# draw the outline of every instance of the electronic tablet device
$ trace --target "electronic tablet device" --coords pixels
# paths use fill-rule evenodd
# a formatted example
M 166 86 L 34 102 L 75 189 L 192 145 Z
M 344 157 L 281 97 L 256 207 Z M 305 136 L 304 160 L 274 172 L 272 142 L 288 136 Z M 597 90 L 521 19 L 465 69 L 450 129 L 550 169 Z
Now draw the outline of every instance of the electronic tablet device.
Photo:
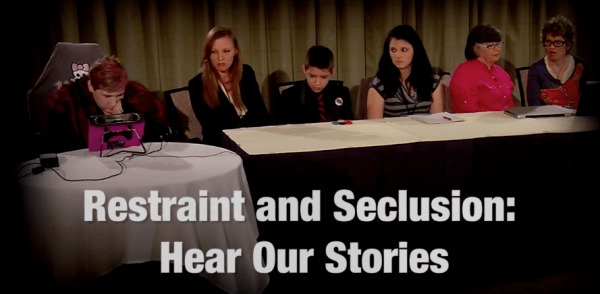
M 570 116 L 575 115 L 577 109 L 568 108 L 560 106 L 554 105 L 541 105 L 539 106 L 527 106 L 521 107 L 519 106 L 506 108 L 504 112 L 507 114 L 517 118 L 530 118 L 539 117 L 562 116 Z

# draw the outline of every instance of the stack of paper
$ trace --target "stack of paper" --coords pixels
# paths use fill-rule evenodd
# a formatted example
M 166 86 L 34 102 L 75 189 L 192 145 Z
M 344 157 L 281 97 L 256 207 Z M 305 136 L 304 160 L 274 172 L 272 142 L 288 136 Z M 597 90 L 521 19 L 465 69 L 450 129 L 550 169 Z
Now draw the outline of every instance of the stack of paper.
M 451 114 L 447 112 L 439 112 L 441 113 L 429 114 L 420 114 L 410 115 L 409 117 L 418 121 L 419 121 L 430 124 L 440 124 L 456 122 L 460 122 L 464 121 L 464 119 L 455 115 Z

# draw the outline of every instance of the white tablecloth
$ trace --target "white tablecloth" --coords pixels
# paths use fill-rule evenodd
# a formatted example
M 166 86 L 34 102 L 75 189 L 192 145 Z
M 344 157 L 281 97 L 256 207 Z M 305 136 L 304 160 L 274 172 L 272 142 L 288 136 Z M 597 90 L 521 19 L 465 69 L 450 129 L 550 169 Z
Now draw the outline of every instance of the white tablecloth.
M 223 250 L 240 248 L 243 256 L 237 257 L 235 273 L 224 273 L 210 274 L 203 270 L 200 274 L 219 287 L 231 293 L 261 293 L 269 282 L 268 275 L 256 273 L 252 263 L 252 251 L 257 241 L 258 231 L 250 193 L 241 159 L 238 155 L 225 149 L 198 144 L 164 143 L 162 151 L 150 153 L 160 148 L 161 143 L 144 143 L 149 154 L 126 158 L 129 154 L 123 153 L 108 157 L 99 157 L 97 152 L 91 153 L 86 149 L 58 154 L 60 165 L 55 171 L 71 182 L 64 180 L 50 169 L 36 175 L 31 174 L 24 176 L 36 164 L 22 167 L 20 181 L 27 222 L 33 253 L 42 264 L 48 266 L 58 287 L 75 287 L 108 272 L 122 264 L 161 260 L 161 242 L 170 242 L 172 249 L 174 242 L 183 242 L 183 253 L 192 248 L 200 249 L 205 253 L 212 248 L 218 248 Z M 84 222 L 84 190 L 103 190 L 107 201 L 116 195 L 127 200 L 133 197 L 149 198 L 151 190 L 157 190 L 161 197 L 191 197 L 198 200 L 199 190 L 208 190 L 208 197 L 232 197 L 235 190 L 241 191 L 245 201 L 243 208 L 244 221 L 177 221 L 174 207 L 171 211 L 172 221 L 151 221 L 149 217 L 143 222 L 126 221 Z M 113 177 L 121 168 L 116 161 L 123 160 L 124 169 L 122 173 Z M 37 159 L 23 164 L 40 162 Z
M 597 120 L 591 117 L 550 117 L 517 119 L 501 112 L 460 113 L 454 115 L 465 119 L 466 121 L 441 124 L 428 124 L 406 117 L 369 120 L 358 120 L 348 125 L 338 125 L 330 123 L 295 124 L 289 125 L 234 129 L 224 131 L 227 136 L 245 152 L 250 155 L 302 152 L 360 147 L 380 146 L 430 141 L 458 140 L 485 137 L 514 136 L 547 133 L 564 133 L 596 130 L 600 127 Z

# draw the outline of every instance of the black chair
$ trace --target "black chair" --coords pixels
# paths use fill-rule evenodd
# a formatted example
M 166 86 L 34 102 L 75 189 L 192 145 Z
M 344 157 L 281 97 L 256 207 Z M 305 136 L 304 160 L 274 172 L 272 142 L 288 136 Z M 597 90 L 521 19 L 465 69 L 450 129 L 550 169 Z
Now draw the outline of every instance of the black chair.
M 600 119 L 600 99 L 598 99 L 600 96 L 600 81 L 587 81 L 583 86 L 581 90 L 581 94 L 579 104 L 577 110 L 576 115 L 581 116 L 594 116 Z
M 366 119 L 367 115 L 367 96 L 370 85 L 373 79 L 373 76 L 369 76 L 361 79 L 359 86 L 359 91 L 357 99 L 355 115 L 355 119 L 358 120 Z
M 515 69 L 516 71 L 516 76 L 519 89 L 521 104 L 521 106 L 528 106 L 527 97 L 527 82 L 528 76 L 529 66 L 524 66 L 526 67 L 520 67 Z
M 452 113 L 452 104 L 450 92 L 449 87 L 451 78 L 451 74 L 448 72 L 441 72 L 440 74 L 439 72 L 440 78 L 440 83 L 442 83 L 443 89 L 443 95 L 444 111 L 450 113 Z
M 38 132 L 44 133 L 46 129 L 48 117 L 48 99 L 62 84 L 74 81 L 84 75 L 87 75 L 94 62 L 104 56 L 103 51 L 99 44 L 93 43 L 80 43 L 58 42 L 42 73 L 28 94 L 27 99 L 27 106 L 34 134 Z
M 202 139 L 202 127 L 192 108 L 188 87 L 183 87 L 179 88 L 173 89 L 164 92 L 165 101 L 167 108 L 169 118 L 178 133 L 183 134 L 185 140 L 193 142 L 195 141 L 200 142 Z

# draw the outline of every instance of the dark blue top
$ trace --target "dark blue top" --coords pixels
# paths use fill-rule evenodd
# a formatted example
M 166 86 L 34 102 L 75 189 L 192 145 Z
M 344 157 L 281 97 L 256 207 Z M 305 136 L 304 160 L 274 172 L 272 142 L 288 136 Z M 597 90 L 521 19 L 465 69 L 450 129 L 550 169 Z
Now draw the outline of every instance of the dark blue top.
M 348 88 L 342 85 L 338 82 L 330 81 L 324 89 L 319 93 L 314 93 L 311 89 L 306 80 L 305 80 L 283 91 L 280 98 L 277 114 L 277 122 L 281 124 L 292 124 L 321 122 L 318 101 L 318 96 L 322 94 L 327 121 L 333 121 L 341 119 L 348 120 L 353 119 L 352 104 Z
M 540 90 L 545 89 L 552 89 L 557 88 L 562 85 L 561 81 L 553 77 L 549 71 L 548 71 L 543 57 L 541 59 L 533 63 L 530 67 L 528 72 L 527 89 L 527 97 L 528 105 L 542 105 L 546 104 L 540 99 Z M 583 73 L 579 85 L 580 90 L 587 80 L 587 68 L 585 65 L 583 60 L 573 55 L 575 62 L 575 68 L 579 64 L 583 64 Z M 572 75 L 569 79 L 575 74 L 575 70 Z
M 190 97 L 193 110 L 201 125 L 203 137 L 202 143 L 221 147 L 223 144 L 222 131 L 225 129 L 232 129 L 244 127 L 253 127 L 266 125 L 270 124 L 271 120 L 258 86 L 254 71 L 249 65 L 244 64 L 240 87 L 242 101 L 247 109 L 246 114 L 242 117 L 239 116 L 235 108 L 229 100 L 223 90 L 219 88 L 219 99 L 220 105 L 215 108 L 210 108 L 206 103 L 203 97 L 202 86 L 202 72 L 191 79 L 188 83 Z

